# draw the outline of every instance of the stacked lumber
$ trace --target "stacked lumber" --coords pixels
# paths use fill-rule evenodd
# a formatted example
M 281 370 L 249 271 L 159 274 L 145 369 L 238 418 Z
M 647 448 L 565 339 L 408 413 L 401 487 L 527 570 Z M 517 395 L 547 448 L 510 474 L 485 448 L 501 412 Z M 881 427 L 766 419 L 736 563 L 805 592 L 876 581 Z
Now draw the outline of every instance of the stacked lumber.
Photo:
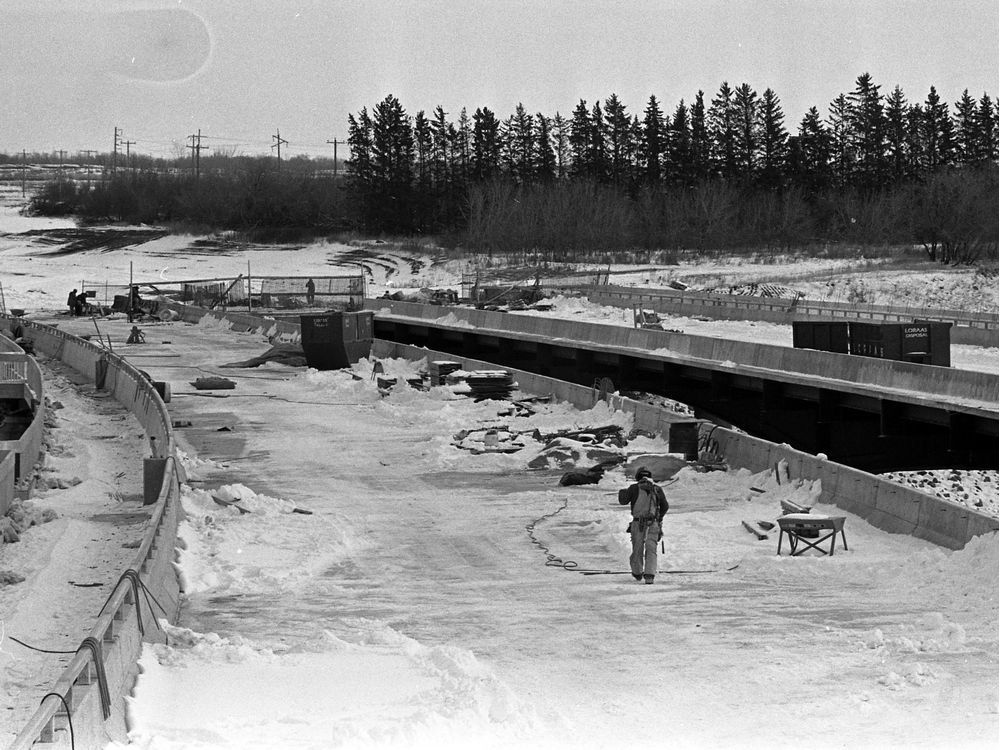
M 477 400 L 492 399 L 502 400 L 509 399 L 512 392 L 516 387 L 512 374 L 504 370 L 480 370 L 470 372 L 466 375 L 465 379 L 470 391 L 470 395 Z
M 459 362 L 447 361 L 433 361 L 429 364 L 430 384 L 433 387 L 445 384 L 447 375 L 461 369 L 461 365 Z

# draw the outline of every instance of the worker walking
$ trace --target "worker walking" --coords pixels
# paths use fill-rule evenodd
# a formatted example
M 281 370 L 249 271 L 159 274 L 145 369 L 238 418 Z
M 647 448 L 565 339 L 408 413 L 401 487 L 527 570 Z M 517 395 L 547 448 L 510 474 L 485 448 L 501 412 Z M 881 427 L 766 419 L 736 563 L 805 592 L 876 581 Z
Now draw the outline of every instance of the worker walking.
M 69 315 L 76 315 L 77 305 L 77 291 L 74 287 L 69 294 L 67 299 L 67 303 L 69 310 Z
M 619 502 L 623 505 L 627 504 L 631 506 L 632 520 L 628 527 L 631 535 L 632 549 L 630 560 L 630 568 L 634 579 L 652 585 L 657 569 L 657 545 L 662 537 L 662 519 L 670 507 L 662 489 L 652 481 L 652 474 L 646 467 L 639 467 L 635 473 L 636 482 L 625 489 L 619 491 Z
M 315 299 L 315 283 L 312 278 L 309 278 L 306 284 L 307 296 L 307 304 L 312 305 Z

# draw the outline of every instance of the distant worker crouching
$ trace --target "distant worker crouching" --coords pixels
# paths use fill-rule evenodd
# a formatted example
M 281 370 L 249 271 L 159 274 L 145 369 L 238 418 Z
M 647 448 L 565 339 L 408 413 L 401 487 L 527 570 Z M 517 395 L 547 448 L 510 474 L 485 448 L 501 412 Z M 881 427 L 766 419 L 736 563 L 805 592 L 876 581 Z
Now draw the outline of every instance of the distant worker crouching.
M 634 579 L 643 581 L 647 584 L 652 584 L 657 570 L 657 545 L 662 537 L 662 519 L 670 508 L 662 488 L 652 482 L 652 473 L 644 467 L 639 467 L 635 473 L 636 482 L 625 489 L 619 491 L 619 502 L 623 505 L 627 504 L 631 506 L 632 520 L 628 527 L 631 535 L 632 549 L 630 560 L 630 568 Z

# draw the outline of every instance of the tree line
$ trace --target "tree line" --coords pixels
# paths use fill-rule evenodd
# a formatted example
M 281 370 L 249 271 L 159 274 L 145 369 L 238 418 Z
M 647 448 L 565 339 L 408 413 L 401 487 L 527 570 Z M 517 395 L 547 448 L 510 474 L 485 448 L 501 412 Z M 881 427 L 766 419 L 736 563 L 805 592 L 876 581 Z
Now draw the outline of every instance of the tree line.
M 593 191 L 647 201 L 701 192 L 713 184 L 751 199 L 792 190 L 813 201 L 833 190 L 867 195 L 926 179 L 950 168 L 981 169 L 997 161 L 997 105 L 986 93 L 977 101 L 965 90 L 952 113 L 932 86 L 923 103 L 909 103 L 899 85 L 886 97 L 868 73 L 858 76 L 854 90 L 833 100 L 826 119 L 812 106 L 792 134 L 787 131 L 780 100 L 770 87 L 760 95 L 747 83 L 732 87 L 725 81 L 710 102 L 700 90 L 689 105 L 682 99 L 668 115 L 653 94 L 641 114 L 632 114 L 615 93 L 602 102 L 579 101 L 571 116 L 531 114 L 521 104 L 503 121 L 488 108 L 477 108 L 470 118 L 464 108 L 453 122 L 439 105 L 429 117 L 423 110 L 410 118 L 394 95 L 349 117 L 349 140 L 352 156 L 351 183 L 360 218 L 365 227 L 403 231 L 435 231 L 467 225 L 497 200 L 507 197 L 498 211 L 510 210 L 507 200 L 550 193 L 553 185 L 587 182 Z M 505 182 L 507 189 L 474 189 L 498 181 Z
M 276 176 L 259 165 L 224 176 L 169 188 L 175 197 L 158 201 L 148 183 L 163 179 L 146 176 L 146 212 L 221 218 L 228 226 L 347 226 L 374 233 L 447 233 L 472 249 L 506 251 L 529 248 L 558 255 L 617 248 L 686 248 L 785 246 L 820 240 L 871 243 L 923 242 L 935 259 L 965 260 L 996 244 L 998 105 L 985 93 L 977 100 L 966 90 L 952 107 L 931 87 L 924 100 L 911 103 L 898 85 L 886 95 L 867 72 L 857 77 L 853 91 L 835 97 L 824 116 L 812 106 L 789 133 L 778 94 L 769 88 L 759 95 L 747 82 L 734 87 L 724 82 L 710 100 L 699 90 L 689 104 L 682 99 L 669 114 L 654 94 L 640 113 L 632 113 L 614 93 L 603 101 L 580 101 L 569 116 L 529 113 L 521 104 L 503 120 L 485 106 L 450 118 L 441 106 L 410 116 L 393 95 L 348 117 L 349 168 L 343 186 L 321 188 L 301 173 Z M 92 188 L 80 200 L 112 208 L 123 199 L 97 199 Z M 297 193 L 305 206 L 294 206 Z

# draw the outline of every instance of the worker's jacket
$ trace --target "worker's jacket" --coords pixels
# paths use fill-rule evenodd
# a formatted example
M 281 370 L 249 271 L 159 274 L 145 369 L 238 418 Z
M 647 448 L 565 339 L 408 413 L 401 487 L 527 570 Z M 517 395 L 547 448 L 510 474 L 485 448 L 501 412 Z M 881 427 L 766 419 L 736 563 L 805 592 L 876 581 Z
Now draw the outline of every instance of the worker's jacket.
M 662 522 L 662 519 L 669 509 L 669 505 L 662 488 L 650 481 L 643 483 L 652 489 L 656 502 L 656 518 L 657 522 Z M 623 505 L 629 505 L 634 515 L 635 504 L 639 497 L 639 482 L 630 485 L 627 489 L 619 490 L 619 503 Z

